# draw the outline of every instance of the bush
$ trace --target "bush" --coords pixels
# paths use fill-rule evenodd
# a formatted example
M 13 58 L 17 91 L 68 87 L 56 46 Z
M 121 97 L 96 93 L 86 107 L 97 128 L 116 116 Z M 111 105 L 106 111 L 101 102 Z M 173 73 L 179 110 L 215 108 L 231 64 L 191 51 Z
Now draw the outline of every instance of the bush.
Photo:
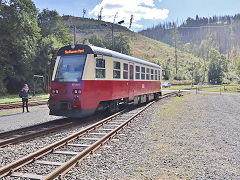
M 7 92 L 7 91 L 4 84 L 2 80 L 0 78 L 0 93 L 1 95 L 5 95 Z

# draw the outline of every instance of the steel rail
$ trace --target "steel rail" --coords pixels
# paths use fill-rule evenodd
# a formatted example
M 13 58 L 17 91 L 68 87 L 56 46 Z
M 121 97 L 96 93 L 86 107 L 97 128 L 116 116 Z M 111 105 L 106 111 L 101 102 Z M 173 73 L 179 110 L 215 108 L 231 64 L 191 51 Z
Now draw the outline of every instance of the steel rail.
M 39 150 L 16 161 L 1 168 L 0 169 L 0 178 L 9 175 L 23 166 L 30 163 L 35 161 L 45 155 L 63 146 L 76 139 L 80 136 L 88 133 L 88 132 L 93 130 L 100 126 L 104 125 L 109 121 L 122 114 L 126 111 L 124 110 L 122 111 L 117 113 L 103 120 L 92 125 L 81 131 L 76 133 L 46 147 Z M 62 165 L 51 173 L 46 176 L 36 175 L 34 176 L 40 176 L 41 178 L 39 179 L 54 179 L 62 176 L 70 170 L 72 166 L 79 162 L 88 155 L 92 152 L 100 147 L 104 144 L 116 134 L 137 116 L 146 109 L 157 101 L 157 100 L 150 103 L 135 114 L 126 120 L 121 124 L 114 129 L 111 129 L 109 133 L 107 133 L 93 144 L 89 146 L 84 150 L 80 152 L 77 152 L 76 155 Z M 171 95 L 180 93 L 178 90 L 177 92 L 173 92 L 166 94 L 159 98 L 160 99 L 171 96 Z
M 154 100 L 134 115 L 120 125 L 118 127 L 107 134 L 92 145 L 83 151 L 79 153 L 74 157 L 57 169 L 52 173 L 48 175 L 43 179 L 47 180 L 51 180 L 62 176 L 70 170 L 77 162 L 82 160 L 90 153 L 101 146 L 109 139 L 113 136 L 120 130 L 124 127 L 137 116 L 146 109 L 154 103 L 156 102 Z
M 123 113 L 125 110 L 122 111 L 117 113 L 101 121 L 94 124 L 79 132 L 65 138 L 44 148 L 40 149 L 40 150 L 22 158 L 1 168 L 0 169 L 0 178 L 1 178 L 16 170 L 29 163 L 37 159 L 38 159 L 44 155 L 47 154 L 55 149 L 60 147 L 64 145 L 68 142 L 77 138 L 78 136 L 83 134 L 89 131 L 90 130 L 95 128 L 99 126 L 113 118 Z
M 0 105 L 14 104 L 18 104 L 23 102 L 21 101 L 12 101 L 10 102 L 1 102 Z M 41 100 L 47 100 L 50 98 L 31 98 L 30 100 L 29 98 L 29 102 L 33 102 Z
M 18 108 L 22 107 L 22 103 L 21 101 L 18 101 L 14 102 L 10 102 L 4 103 L 0 103 L 0 110 L 9 109 Z M 35 99 L 33 100 L 29 100 L 28 105 L 31 106 L 43 105 L 47 104 L 47 99 L 49 98 L 43 98 L 40 100 L 35 100 Z
M 89 154 L 100 147 L 101 146 L 105 144 L 105 142 L 109 140 L 113 136 L 116 134 L 122 129 L 136 117 L 144 111 L 149 107 L 160 99 L 170 96 L 170 95 L 179 93 L 179 90 L 177 93 L 175 92 L 169 93 L 166 95 L 164 95 L 157 100 L 150 103 L 139 111 L 124 122 L 121 124 L 116 128 L 94 143 L 94 144 L 87 148 L 83 151 L 79 153 L 68 161 L 58 168 L 53 172 L 45 177 L 44 179 L 47 180 L 51 180 L 59 177 L 60 178 L 65 174 L 74 166 L 79 162 L 85 158 L 86 158 L 88 154 Z
M 24 141 L 40 136 L 51 133 L 66 129 L 71 127 L 77 124 L 77 123 L 70 122 L 65 124 L 60 125 L 56 125 L 50 128 L 48 128 L 44 127 L 39 130 L 32 129 L 32 130 L 30 129 L 24 132 L 26 133 L 21 135 L 17 133 L 8 138 L 6 138 L 2 140 L 0 140 L 0 149 L 9 145 L 15 144 L 20 142 Z M 33 127 L 31 128 L 35 128 L 37 127 Z M 16 131 L 19 132 L 19 130 Z
M 48 126 L 54 125 L 60 122 L 60 120 L 62 124 L 63 121 L 68 121 L 68 119 L 67 118 L 64 118 L 60 119 L 56 119 L 52 121 L 49 121 L 44 123 L 31 126 L 21 128 L 17 129 L 4 132 L 0 133 L 0 139 L 5 139 L 11 137 L 12 135 L 21 134 L 19 133 L 30 131 L 34 129 L 40 129 L 46 127 L 50 127 Z

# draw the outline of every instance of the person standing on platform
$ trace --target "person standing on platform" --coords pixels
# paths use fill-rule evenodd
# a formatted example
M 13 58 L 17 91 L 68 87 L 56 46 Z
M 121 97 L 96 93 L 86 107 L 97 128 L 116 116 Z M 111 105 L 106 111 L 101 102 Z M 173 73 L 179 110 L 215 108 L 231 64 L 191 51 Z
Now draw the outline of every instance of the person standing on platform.
M 29 95 L 30 91 L 28 85 L 26 84 L 24 84 L 24 86 L 20 92 L 19 95 L 22 99 L 22 104 L 23 114 L 24 112 L 24 106 L 26 103 L 26 108 L 27 112 L 29 112 L 28 107 L 28 103 Z

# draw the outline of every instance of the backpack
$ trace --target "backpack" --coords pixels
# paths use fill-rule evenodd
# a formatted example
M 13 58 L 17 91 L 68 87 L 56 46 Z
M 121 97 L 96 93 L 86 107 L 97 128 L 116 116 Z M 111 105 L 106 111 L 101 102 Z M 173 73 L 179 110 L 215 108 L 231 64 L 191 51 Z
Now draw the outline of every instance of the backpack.
M 22 89 L 19 93 L 19 97 L 22 98 Z

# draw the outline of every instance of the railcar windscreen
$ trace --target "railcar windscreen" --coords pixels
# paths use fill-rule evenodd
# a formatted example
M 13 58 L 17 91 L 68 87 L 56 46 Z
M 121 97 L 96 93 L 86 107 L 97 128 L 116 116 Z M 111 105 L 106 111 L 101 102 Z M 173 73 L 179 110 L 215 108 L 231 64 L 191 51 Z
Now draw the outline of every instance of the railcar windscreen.
M 61 56 L 56 73 L 55 80 L 57 82 L 79 82 L 82 80 L 82 76 L 85 62 L 86 58 L 86 55 L 73 55 L 71 56 Z

